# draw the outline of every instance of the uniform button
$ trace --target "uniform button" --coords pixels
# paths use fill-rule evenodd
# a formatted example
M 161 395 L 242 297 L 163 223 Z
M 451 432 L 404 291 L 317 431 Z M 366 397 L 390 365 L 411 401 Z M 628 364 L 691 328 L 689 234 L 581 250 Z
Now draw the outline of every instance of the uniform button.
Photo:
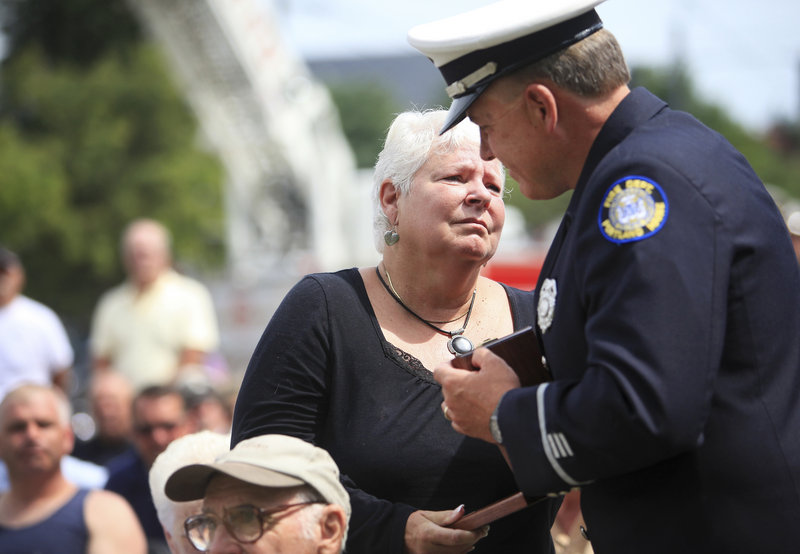
M 549 369 L 547 364 L 547 360 L 545 356 L 542 356 L 541 360 L 542 364 L 545 368 L 545 369 Z

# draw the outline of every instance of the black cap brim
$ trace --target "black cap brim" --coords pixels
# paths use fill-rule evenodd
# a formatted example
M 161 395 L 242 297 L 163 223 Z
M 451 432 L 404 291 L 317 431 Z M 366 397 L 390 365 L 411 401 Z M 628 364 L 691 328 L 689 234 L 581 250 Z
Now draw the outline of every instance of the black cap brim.
M 469 108 L 488 87 L 490 83 L 488 83 L 476 87 L 474 91 L 463 95 L 453 100 L 449 108 L 445 122 L 439 133 L 440 136 L 462 121 L 467 115 L 466 113 Z

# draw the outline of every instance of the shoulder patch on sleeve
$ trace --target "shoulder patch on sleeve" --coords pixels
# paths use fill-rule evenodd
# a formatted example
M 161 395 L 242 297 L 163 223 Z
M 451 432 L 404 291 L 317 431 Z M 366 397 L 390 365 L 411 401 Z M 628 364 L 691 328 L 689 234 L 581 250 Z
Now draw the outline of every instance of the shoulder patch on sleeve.
M 598 224 L 601 232 L 605 238 L 614 243 L 623 243 L 641 240 L 656 234 L 663 226 L 668 217 L 669 205 L 663 189 L 654 181 L 646 177 L 631 175 L 623 178 L 612 184 L 606 192 L 601 203 L 598 216 Z

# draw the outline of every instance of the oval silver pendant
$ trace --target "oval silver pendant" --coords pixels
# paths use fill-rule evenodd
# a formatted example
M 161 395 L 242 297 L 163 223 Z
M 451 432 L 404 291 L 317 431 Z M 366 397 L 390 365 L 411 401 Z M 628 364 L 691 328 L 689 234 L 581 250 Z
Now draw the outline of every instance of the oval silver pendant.
M 464 355 L 470 353 L 475 348 L 469 339 L 461 335 L 455 335 L 448 341 L 447 346 L 449 352 L 454 355 Z

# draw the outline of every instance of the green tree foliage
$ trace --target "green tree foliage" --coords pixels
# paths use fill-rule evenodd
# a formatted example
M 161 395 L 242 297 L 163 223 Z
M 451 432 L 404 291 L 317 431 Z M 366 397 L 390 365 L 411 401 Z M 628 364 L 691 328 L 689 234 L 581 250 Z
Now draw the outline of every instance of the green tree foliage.
M 198 147 L 196 121 L 170 80 L 159 51 L 137 38 L 134 22 L 121 2 L 106 0 L 29 0 L 17 4 L 18 11 L 4 16 L 13 23 L 11 55 L 3 62 L 0 101 L 0 241 L 20 254 L 28 274 L 26 293 L 52 306 L 82 334 L 99 294 L 122 278 L 118 245 L 123 226 L 136 217 L 151 217 L 161 220 L 172 230 L 177 261 L 196 267 L 213 267 L 223 259 L 222 169 L 217 159 Z M 115 29 L 122 29 L 116 38 L 103 38 Z M 65 30 L 58 25 L 59 15 L 68 24 Z M 84 22 L 78 16 L 83 10 L 87 16 Z M 78 41 L 70 48 L 70 36 Z
M 363 81 L 362 82 L 334 83 L 329 86 L 330 94 L 341 116 L 343 131 L 355 155 L 358 167 L 365 168 L 373 167 L 383 144 L 383 140 L 391 122 L 400 109 L 388 90 L 378 83 Z
M 718 106 L 708 102 L 700 97 L 695 90 L 684 65 L 678 62 L 665 68 L 637 68 L 632 73 L 633 84 L 644 86 L 669 103 L 672 108 L 689 112 L 705 124 L 720 133 L 745 156 L 761 179 L 770 186 L 778 188 L 787 195 L 800 198 L 800 150 L 797 138 L 800 134 L 800 129 L 797 123 L 775 122 L 767 136 L 762 136 L 745 128 L 730 115 Z M 780 141 L 770 140 L 770 137 L 781 137 Z
M 0 16 L 12 53 L 31 47 L 39 47 L 50 62 L 66 62 L 86 66 L 111 53 L 124 56 L 130 47 L 136 45 L 141 39 L 141 30 L 137 22 L 131 15 L 124 0 L 5 0 L 0 6 Z

